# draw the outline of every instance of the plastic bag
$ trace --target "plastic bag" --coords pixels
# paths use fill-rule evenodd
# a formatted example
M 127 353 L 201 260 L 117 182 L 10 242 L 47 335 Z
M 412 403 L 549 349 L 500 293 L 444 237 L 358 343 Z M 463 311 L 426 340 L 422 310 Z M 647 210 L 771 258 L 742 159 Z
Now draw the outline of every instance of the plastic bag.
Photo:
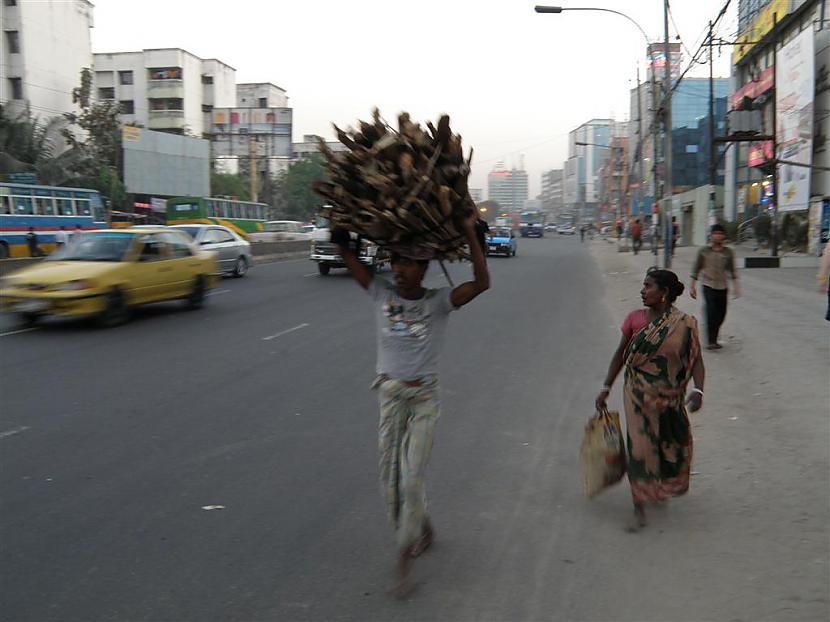
M 586 425 L 580 449 L 581 470 L 584 489 L 586 496 L 591 498 L 606 488 L 620 481 L 626 471 L 626 456 L 618 411 L 597 411 Z

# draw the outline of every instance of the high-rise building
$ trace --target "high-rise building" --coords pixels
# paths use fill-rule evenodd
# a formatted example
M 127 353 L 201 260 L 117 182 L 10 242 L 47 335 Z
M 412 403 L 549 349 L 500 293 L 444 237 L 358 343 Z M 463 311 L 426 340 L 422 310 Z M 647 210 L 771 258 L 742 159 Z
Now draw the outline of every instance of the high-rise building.
M 547 212 L 552 216 L 558 215 L 561 211 L 563 206 L 563 198 L 564 172 L 561 168 L 543 172 L 541 180 L 541 192 L 540 196 L 543 210 Z
M 518 169 L 505 170 L 501 162 L 488 175 L 488 199 L 498 203 L 503 212 L 516 212 L 521 211 L 529 194 L 528 176 L 526 171 Z
M 709 127 L 709 82 L 707 78 L 692 78 L 686 77 L 676 87 L 672 94 L 672 184 L 674 193 L 683 192 L 709 183 L 710 144 Z M 658 173 L 662 162 L 663 136 L 660 120 L 655 118 L 655 111 L 660 104 L 655 99 L 651 82 L 646 82 L 631 91 L 630 121 L 628 125 L 629 163 L 632 182 L 640 185 L 640 191 L 631 194 L 630 214 L 651 214 L 655 195 L 654 178 L 656 161 Z M 728 79 L 718 78 L 713 80 L 714 100 L 715 137 L 722 136 L 725 131 L 725 120 L 729 83 Z M 720 146 L 716 148 L 716 186 L 723 183 L 724 162 L 721 156 L 724 147 Z M 661 186 L 657 190 L 658 197 L 662 193 L 662 175 L 657 175 L 657 181 Z M 661 92 L 657 83 L 657 93 Z
M 0 48 L 0 103 L 13 114 L 25 110 L 27 104 L 34 116 L 45 118 L 53 117 L 78 110 L 72 100 L 72 90 L 80 85 L 81 70 L 92 66 L 90 30 L 93 26 L 93 4 L 87 0 L 68 0 L 60 2 L 38 2 L 18 0 L 4 0 L 0 5 L 0 23 L 4 32 Z
M 179 134 L 186 134 L 202 137 L 210 134 L 212 122 L 211 114 L 214 107 L 233 107 L 236 102 L 235 68 L 215 59 L 202 59 L 182 49 L 176 48 L 166 48 L 118 53 L 95 53 L 94 58 L 94 78 L 95 96 L 101 100 L 115 100 L 121 105 L 121 120 L 126 123 L 134 122 L 150 129 Z
M 606 158 L 615 122 L 611 119 L 593 119 L 581 125 L 569 133 L 568 156 L 564 169 L 564 188 L 563 197 L 565 210 L 578 215 L 583 222 L 594 221 L 599 201 L 599 172 Z
M 483 201 L 483 189 L 479 188 L 469 188 L 469 193 L 471 198 L 474 203 L 479 203 Z

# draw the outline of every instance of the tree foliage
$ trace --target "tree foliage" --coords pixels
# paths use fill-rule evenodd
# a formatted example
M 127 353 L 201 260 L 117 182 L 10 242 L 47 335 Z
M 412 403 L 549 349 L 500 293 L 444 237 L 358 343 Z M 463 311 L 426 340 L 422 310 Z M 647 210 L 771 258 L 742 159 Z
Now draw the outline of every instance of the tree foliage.
M 250 200 L 249 183 L 246 179 L 239 175 L 212 172 L 210 178 L 211 196 L 231 196 L 236 197 L 241 200 Z
M 280 205 L 287 218 L 306 221 L 313 217 L 322 202 L 319 196 L 314 193 L 312 187 L 314 182 L 323 180 L 326 174 L 321 156 L 314 155 L 310 158 L 297 161 L 292 164 L 288 170 L 277 178 L 277 190 L 280 200 Z

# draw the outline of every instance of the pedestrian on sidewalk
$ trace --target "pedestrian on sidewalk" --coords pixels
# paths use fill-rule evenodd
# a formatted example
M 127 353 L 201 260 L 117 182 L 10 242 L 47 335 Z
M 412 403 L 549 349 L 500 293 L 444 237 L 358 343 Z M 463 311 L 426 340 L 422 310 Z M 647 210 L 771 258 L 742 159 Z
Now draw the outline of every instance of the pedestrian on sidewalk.
M 581 224 L 580 229 L 580 243 L 584 242 L 585 235 L 586 231 L 586 226 Z
M 672 216 L 672 237 L 671 256 L 674 257 L 676 247 L 679 236 L 679 224 L 678 224 L 675 216 Z
M 686 410 L 687 403 L 691 412 L 697 412 L 702 406 L 705 371 L 701 355 L 696 319 L 674 307 L 674 301 L 684 290 L 675 273 L 665 270 L 652 270 L 647 273 L 640 294 L 645 308 L 632 311 L 623 322 L 620 342 L 611 360 L 604 385 L 595 401 L 596 408 L 601 411 L 607 409 L 607 400 L 612 386 L 621 369 L 625 366 L 624 401 L 628 449 L 627 470 L 634 506 L 634 520 L 626 529 L 633 532 L 647 526 L 645 503 L 659 503 L 688 492 L 693 448 L 691 428 Z M 687 399 L 686 391 L 691 378 L 695 386 Z
M 639 219 L 635 219 L 634 223 L 631 226 L 630 230 L 632 241 L 632 247 L 634 255 L 637 255 L 642 245 L 642 227 Z
M 463 228 L 472 259 L 474 279 L 453 288 L 425 289 L 422 282 L 430 261 L 419 249 L 393 250 L 391 261 L 395 281 L 394 285 L 372 274 L 360 261 L 352 248 L 349 233 L 341 229 L 332 231 L 331 241 L 339 246 L 344 262 L 357 282 L 368 292 L 374 302 L 377 337 L 377 377 L 372 387 L 378 390 L 380 411 L 379 432 L 379 461 L 381 485 L 389 517 L 396 534 L 397 546 L 397 579 L 392 591 L 398 595 L 406 594 L 411 561 L 431 545 L 435 534 L 426 510 L 425 473 L 433 443 L 434 428 L 440 413 L 438 364 L 449 313 L 470 302 L 489 288 L 489 275 L 482 248 L 477 240 L 475 213 L 465 221 Z
M 733 250 L 725 245 L 725 228 L 718 223 L 711 226 L 710 244 L 699 249 L 691 274 L 690 295 L 692 299 L 697 299 L 696 286 L 698 275 L 702 273 L 703 290 L 707 329 L 707 350 L 717 350 L 723 347 L 718 341 L 719 331 L 726 315 L 728 291 L 727 272 L 732 276 L 734 297 L 740 297 L 740 288 L 735 263 L 735 256 Z
M 63 247 L 68 243 L 69 235 L 67 231 L 65 226 L 60 226 L 60 229 L 55 233 L 56 250 L 57 250 Z
M 819 282 L 819 291 L 827 294 L 828 298 L 828 307 L 825 319 L 830 322 L 830 287 L 828 287 L 828 277 L 830 274 L 830 240 L 829 238 L 826 244 L 825 244 L 817 278 Z
M 34 228 L 30 226 L 25 236 L 30 256 L 33 257 L 40 257 L 44 254 L 39 247 L 38 242 L 38 237 L 34 230 Z

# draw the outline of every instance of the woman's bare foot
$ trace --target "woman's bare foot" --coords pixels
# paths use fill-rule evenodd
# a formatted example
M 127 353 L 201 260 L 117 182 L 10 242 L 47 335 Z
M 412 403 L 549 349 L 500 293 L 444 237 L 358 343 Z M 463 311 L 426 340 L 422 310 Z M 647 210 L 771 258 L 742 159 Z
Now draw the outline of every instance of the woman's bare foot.
M 647 521 L 643 504 L 638 504 L 634 503 L 634 515 L 633 519 L 626 527 L 626 531 L 630 533 L 635 533 L 647 526 Z

